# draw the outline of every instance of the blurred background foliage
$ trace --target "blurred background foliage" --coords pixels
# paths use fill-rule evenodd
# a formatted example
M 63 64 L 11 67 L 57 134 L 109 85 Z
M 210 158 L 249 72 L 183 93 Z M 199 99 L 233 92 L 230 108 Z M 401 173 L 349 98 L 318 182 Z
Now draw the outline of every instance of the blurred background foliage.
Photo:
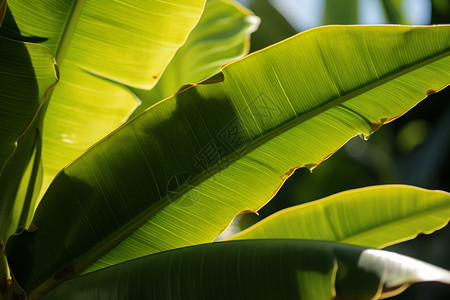
M 335 154 L 316 168 L 312 174 L 305 168 L 298 169 L 286 182 L 277 195 L 257 214 L 244 214 L 237 217 L 230 229 L 235 230 L 243 229 L 277 211 L 284 208 L 314 200 L 345 190 L 373 185 L 394 183 L 409 184 L 425 188 L 450 191 L 450 86 L 438 93 L 433 93 L 402 117 L 379 130 L 367 141 L 357 136 L 353 138 Z M 252 37 L 251 52 L 256 51 L 309 28 L 330 24 L 439 24 L 450 23 L 450 0 L 271 0 L 242 0 L 241 2 L 261 18 L 260 28 Z M 390 250 L 409 255 L 435 264 L 450 270 L 450 225 L 430 235 L 420 235 L 415 240 L 404 242 L 388 248 Z M 391 299 L 450 299 L 450 287 L 433 283 L 422 283 L 410 288 L 402 294 Z

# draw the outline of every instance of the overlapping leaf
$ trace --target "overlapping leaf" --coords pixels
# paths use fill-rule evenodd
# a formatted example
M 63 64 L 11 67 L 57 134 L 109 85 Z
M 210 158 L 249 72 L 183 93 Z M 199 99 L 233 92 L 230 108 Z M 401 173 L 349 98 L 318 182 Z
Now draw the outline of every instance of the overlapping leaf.
M 64 283 L 52 293 L 48 294 L 48 299 L 74 299 L 78 296 L 95 295 L 95 299 L 121 299 L 130 298 L 165 299 L 233 299 L 276 298 L 329 300 L 336 294 L 335 283 L 336 273 L 338 269 L 335 252 L 331 244 L 313 242 L 278 240 L 280 241 L 242 241 L 195 246 L 156 254 L 82 276 Z M 361 249 L 347 248 L 347 255 L 358 257 Z M 372 288 L 377 281 L 373 275 L 368 277 L 373 280 Z M 374 292 L 367 283 L 369 292 Z M 346 246 L 336 245 L 338 249 Z
M 259 19 L 239 5 L 228 0 L 208 0 L 205 9 L 198 23 L 189 35 L 185 44 L 178 50 L 154 88 L 150 90 L 132 89 L 142 103 L 136 109 L 130 117 L 135 116 L 158 101 L 175 94 L 183 85 L 200 82 L 217 73 L 224 64 L 242 56 L 248 52 L 249 44 L 249 36 L 257 27 Z
M 119 129 L 92 148 L 58 175 L 37 211 L 34 223 L 36 230 L 11 238 L 7 246 L 10 261 L 16 277 L 26 290 L 37 294 L 48 289 L 94 262 L 93 270 L 160 251 L 213 240 L 236 214 L 245 210 L 257 210 L 268 201 L 294 169 L 304 165 L 311 169 L 341 146 L 351 137 L 361 132 L 367 135 L 401 115 L 425 97 L 428 89 L 440 90 L 450 82 L 450 27 L 352 26 L 336 26 L 310 30 L 267 49 L 225 66 L 220 74 L 204 83 L 190 87 L 153 107 Z
M 43 151 L 42 157 L 44 172 L 43 190 L 45 190 L 55 175 L 67 164 L 81 154 L 90 146 L 122 123 L 138 103 L 136 97 L 125 85 L 141 88 L 150 88 L 154 86 L 178 48 L 183 44 L 187 36 L 198 21 L 203 9 L 205 0 L 172 0 L 168 1 L 150 0 L 129 0 L 121 1 L 99 0 L 76 0 L 66 1 L 54 0 L 32 1 L 11 0 L 7 2 L 12 15 L 5 20 L 0 35 L 7 36 L 20 40 L 31 40 L 47 46 L 56 54 L 56 60 L 60 67 L 61 78 L 60 83 L 51 95 L 50 103 L 44 124 Z M 11 25 L 14 20 L 20 30 L 14 30 Z
M 28 215 L 28 209 L 34 211 L 34 206 L 30 203 L 34 197 L 23 194 L 17 195 L 23 174 L 28 165 L 34 163 L 32 158 L 41 143 L 42 118 L 50 90 L 56 82 L 57 78 L 53 53 L 43 46 L 20 42 L 0 37 L 0 129 L 0 226 L 1 238 L 4 240 L 17 229 L 18 224 L 25 226 L 25 220 L 20 222 L 23 205 L 29 207 L 24 214 Z M 14 205 L 16 205 L 16 212 L 14 212 Z
M 79 297 L 101 299 L 129 299 L 134 298 L 157 299 L 279 299 L 321 300 L 340 299 L 379 299 L 398 294 L 411 283 L 425 281 L 439 281 L 450 284 L 450 272 L 395 253 L 336 243 L 290 239 L 292 240 L 250 240 L 208 244 L 179 249 L 156 254 L 98 271 L 64 282 L 54 291 L 43 297 L 43 299 L 78 299 Z
M 450 218 L 450 194 L 446 192 L 426 190 L 409 186 L 394 185 L 372 187 L 343 192 L 315 201 L 280 211 L 231 238 L 232 239 L 292 238 L 336 241 L 375 248 L 385 247 L 404 240 L 413 238 L 420 233 L 430 233 L 446 225 Z

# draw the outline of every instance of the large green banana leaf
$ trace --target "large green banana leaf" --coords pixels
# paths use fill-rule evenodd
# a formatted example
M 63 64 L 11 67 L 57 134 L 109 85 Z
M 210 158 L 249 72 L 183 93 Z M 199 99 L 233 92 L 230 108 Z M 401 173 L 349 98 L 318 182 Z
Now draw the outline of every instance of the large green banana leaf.
M 201 245 L 159 253 L 82 276 L 65 282 L 41 299 L 196 299 L 300 299 L 304 300 L 357 299 L 377 299 L 398 294 L 413 282 L 430 281 L 440 281 L 450 284 L 450 272 L 405 256 L 390 252 L 336 243 L 298 240 L 249 240 Z
M 9 0 L 8 4 L 11 14 L 10 18 L 5 18 L 0 35 L 22 40 L 36 41 L 50 48 L 56 55 L 56 60 L 60 68 L 61 80 L 51 95 L 44 125 L 43 148 L 42 158 L 44 175 L 43 190 L 47 187 L 55 175 L 67 164 L 81 154 L 92 144 L 120 125 L 138 103 L 136 97 L 125 85 L 141 88 L 152 88 L 177 50 L 184 42 L 187 36 L 198 21 L 203 9 L 205 0 L 127 0 L 121 1 L 99 0 L 47 0 L 33 1 Z M 18 25 L 19 32 L 10 25 L 14 22 Z
M 107 137 L 62 171 L 54 180 L 37 211 L 33 223 L 34 231 L 11 237 L 7 245 L 10 264 L 16 278 L 27 291 L 37 293 L 43 292 L 93 263 L 90 271 L 160 251 L 214 240 L 236 214 L 242 211 L 256 211 L 269 200 L 296 168 L 303 166 L 312 169 L 356 134 L 370 135 L 382 125 L 400 116 L 426 96 L 427 89 L 440 90 L 450 82 L 450 26 L 420 27 L 385 26 L 330 26 L 307 31 L 273 46 L 225 66 L 220 74 L 201 84 L 195 85 L 154 106 Z
M 0 163 L 0 237 L 3 241 L 16 230 L 18 225 L 25 226 L 26 216 L 20 221 L 23 206 L 29 207 L 34 211 L 31 194 L 27 197 L 20 195 L 16 196 L 19 189 L 23 173 L 29 164 L 34 165 L 34 153 L 40 148 L 41 124 L 48 96 L 57 79 L 54 57 L 51 51 L 43 46 L 20 42 L 0 37 Z M 27 217 L 29 209 L 24 208 L 24 213 Z M 38 165 L 33 168 L 38 171 Z
M 257 27 L 259 19 L 250 12 L 236 3 L 228 0 L 208 0 L 205 9 L 198 23 L 189 35 L 185 43 L 177 52 L 165 70 L 155 87 L 150 90 L 132 89 L 142 103 L 136 109 L 130 117 L 134 117 L 158 101 L 170 96 L 177 92 L 184 85 L 201 81 L 219 72 L 222 65 L 248 53 L 249 47 L 249 36 Z
M 446 225 L 450 219 L 450 194 L 442 191 L 431 191 L 409 186 L 395 185 L 371 187 L 353 190 L 340 193 L 315 201 L 280 211 L 270 216 L 246 230 L 231 237 L 230 239 L 294 238 L 336 241 L 369 247 L 380 248 L 409 239 L 416 237 L 419 233 L 430 233 Z

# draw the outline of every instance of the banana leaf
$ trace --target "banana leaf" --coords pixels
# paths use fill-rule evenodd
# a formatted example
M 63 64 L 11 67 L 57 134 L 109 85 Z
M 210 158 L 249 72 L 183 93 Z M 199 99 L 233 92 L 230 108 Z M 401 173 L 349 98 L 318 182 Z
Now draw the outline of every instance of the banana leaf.
M 91 145 L 119 126 L 139 102 L 127 86 L 149 89 L 153 87 L 178 49 L 185 41 L 192 28 L 196 25 L 204 8 L 205 0 L 174 0 L 166 1 L 152 0 L 140 1 L 128 0 L 120 1 L 98 0 L 76 1 L 45 0 L 37 1 L 8 0 L 10 15 L 6 17 L 0 31 L 0 35 L 20 41 L 38 42 L 48 47 L 55 53 L 61 76 L 59 84 L 49 96 L 49 105 L 44 126 L 42 162 L 43 166 L 43 192 L 54 177 L 67 164 L 81 154 Z M 13 24 L 17 24 L 17 30 Z
M 6 247 L 10 264 L 16 278 L 23 288 L 33 295 L 48 291 L 60 282 L 77 274 L 90 265 L 88 272 L 153 253 L 214 240 L 233 218 L 242 211 L 256 211 L 266 203 L 296 169 L 302 166 L 312 169 L 342 146 L 349 138 L 358 134 L 370 135 L 382 126 L 400 116 L 426 96 L 430 90 L 439 91 L 450 82 L 450 26 L 418 27 L 386 26 L 330 26 L 307 31 L 268 48 L 226 65 L 218 75 L 202 83 L 187 88 L 154 106 L 109 135 L 66 168 L 56 177 L 36 212 L 31 231 L 11 237 Z
M 132 90 L 142 102 L 130 116 L 131 119 L 157 102 L 174 94 L 185 84 L 196 83 L 206 79 L 220 71 L 221 66 L 248 53 L 249 47 L 249 35 L 258 27 L 259 19 L 250 12 L 236 3 L 226 0 L 208 0 L 205 9 L 198 23 L 189 35 L 187 40 L 174 56 L 156 85 L 150 90 L 146 90 L 133 88 Z
M 34 208 L 32 191 L 33 187 L 27 188 L 31 192 L 28 196 L 24 193 L 17 195 L 21 185 L 22 177 L 29 165 L 34 166 L 35 173 L 39 168 L 35 163 L 34 153 L 40 149 L 42 126 L 42 119 L 48 100 L 48 96 L 57 81 L 57 72 L 53 53 L 47 48 L 43 46 L 15 41 L 7 38 L 0 37 L 0 142 L 0 237 L 4 242 L 9 235 L 15 232 L 18 226 L 25 226 L 30 210 L 34 213 Z
M 306 300 L 355 299 L 378 299 L 398 294 L 412 283 L 426 281 L 439 281 L 450 284 L 450 272 L 414 259 L 391 252 L 329 242 L 297 240 L 242 240 L 244 241 L 223 242 L 183 248 L 156 254 L 91 273 L 65 282 L 42 299 L 212 299 L 301 299 Z
M 413 238 L 422 233 L 429 234 L 445 226 L 450 221 L 450 194 L 442 191 L 432 191 L 409 186 L 397 185 L 389 185 L 365 188 L 342 192 L 322 199 L 282 210 L 268 217 L 247 229 L 231 237 L 230 239 L 296 238 L 301 239 L 311 239 L 335 241 L 375 248 L 381 248 Z

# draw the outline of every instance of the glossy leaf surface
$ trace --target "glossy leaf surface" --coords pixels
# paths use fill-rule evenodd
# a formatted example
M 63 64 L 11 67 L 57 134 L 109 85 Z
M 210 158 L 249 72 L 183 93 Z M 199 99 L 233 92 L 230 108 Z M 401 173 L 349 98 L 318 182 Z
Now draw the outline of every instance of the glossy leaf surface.
M 198 23 L 189 35 L 184 45 L 178 50 L 154 88 L 150 90 L 132 89 L 142 103 L 136 109 L 131 116 L 132 118 L 157 102 L 176 93 L 183 85 L 194 83 L 204 80 L 220 71 L 221 66 L 248 53 L 249 47 L 249 35 L 258 27 L 259 19 L 243 7 L 229 0 L 208 0 L 205 9 Z
M 353 299 L 376 299 L 397 294 L 413 282 L 435 280 L 450 283 L 450 272 L 391 252 L 376 250 L 336 243 L 296 240 L 250 240 L 244 241 L 225 242 L 189 247 L 156 254 L 88 274 L 65 282 L 42 299 L 77 299 L 81 297 L 87 299 L 237 299 L 299 299 L 308 300 Z M 395 265 L 395 278 L 382 276 L 383 271 L 392 274 L 394 269 Z M 377 261 L 378 268 L 373 268 L 372 261 Z M 428 270 L 426 278 L 419 275 Z
M 265 204 L 297 167 L 305 166 L 311 169 L 339 148 L 351 137 L 361 132 L 367 135 L 401 115 L 425 97 L 428 89 L 440 90 L 450 82 L 450 27 L 352 26 L 336 26 L 311 30 L 225 66 L 221 74 L 202 84 L 195 85 L 154 106 L 107 137 L 66 168 L 56 178 L 37 211 L 33 222 L 37 230 L 13 237 L 7 246 L 10 261 L 16 277 L 25 289 L 37 293 L 45 291 L 93 263 L 90 271 L 160 251 L 211 241 L 223 230 L 235 215 L 242 211 L 255 211 Z
M 324 240 L 335 241 L 375 248 L 382 248 L 415 237 L 420 233 L 430 233 L 446 225 L 450 218 L 450 194 L 446 192 L 426 190 L 409 186 L 393 185 L 391 186 L 379 186 L 346 191 L 315 201 L 283 210 L 272 215 L 242 232 L 229 239 L 237 239 L 291 238 Z

